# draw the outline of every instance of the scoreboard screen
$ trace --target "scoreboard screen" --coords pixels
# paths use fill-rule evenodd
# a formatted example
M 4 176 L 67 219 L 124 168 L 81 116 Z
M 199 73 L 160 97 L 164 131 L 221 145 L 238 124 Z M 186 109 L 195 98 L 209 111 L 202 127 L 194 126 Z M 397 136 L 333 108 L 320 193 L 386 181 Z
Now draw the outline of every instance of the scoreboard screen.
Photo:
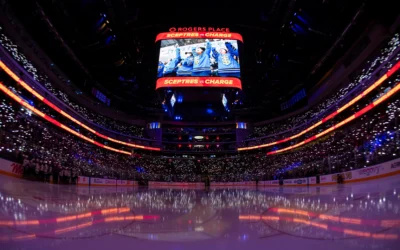
M 239 43 L 242 40 L 236 40 L 234 35 L 229 38 L 203 38 L 199 37 L 170 39 L 171 36 L 166 36 L 160 42 L 160 47 L 157 74 L 157 84 L 156 88 L 167 87 L 229 87 L 241 89 L 241 83 L 240 79 L 241 75 L 240 64 Z

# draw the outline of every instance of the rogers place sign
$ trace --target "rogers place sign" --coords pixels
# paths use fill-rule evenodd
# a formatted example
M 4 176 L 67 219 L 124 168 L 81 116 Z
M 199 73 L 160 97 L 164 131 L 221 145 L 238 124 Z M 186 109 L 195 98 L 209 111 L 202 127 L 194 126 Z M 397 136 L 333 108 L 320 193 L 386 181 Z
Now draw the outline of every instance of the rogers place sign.
M 170 29 L 169 27 L 169 32 L 193 32 L 191 31 L 200 32 L 208 32 L 206 31 L 213 32 L 230 32 L 229 28 L 224 28 L 206 27 L 171 27 Z

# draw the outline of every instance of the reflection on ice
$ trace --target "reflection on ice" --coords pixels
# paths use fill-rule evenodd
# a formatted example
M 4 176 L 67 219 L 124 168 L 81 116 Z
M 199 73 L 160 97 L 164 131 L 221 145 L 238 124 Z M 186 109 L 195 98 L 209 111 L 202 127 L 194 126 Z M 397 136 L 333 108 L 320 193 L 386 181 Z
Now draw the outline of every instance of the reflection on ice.
M 116 244 L 122 240 L 140 240 L 157 250 L 161 245 L 150 245 L 159 242 L 166 242 L 178 244 L 192 244 L 200 246 L 206 244 L 223 244 L 235 250 L 235 242 L 243 244 L 253 244 L 254 250 L 277 239 L 293 242 L 299 241 L 328 240 L 332 242 L 326 248 L 335 248 L 347 244 L 353 248 L 373 248 L 382 247 L 393 250 L 400 241 L 400 196 L 396 192 L 400 184 L 400 176 L 372 182 L 340 186 L 305 187 L 291 188 L 248 188 L 238 189 L 220 188 L 203 190 L 195 189 L 95 188 L 68 186 L 61 186 L 10 179 L 0 176 L 0 242 L 12 248 L 34 248 L 28 242 L 39 242 L 41 249 L 50 248 L 52 241 L 61 239 L 74 245 L 75 239 L 97 241 L 107 238 Z

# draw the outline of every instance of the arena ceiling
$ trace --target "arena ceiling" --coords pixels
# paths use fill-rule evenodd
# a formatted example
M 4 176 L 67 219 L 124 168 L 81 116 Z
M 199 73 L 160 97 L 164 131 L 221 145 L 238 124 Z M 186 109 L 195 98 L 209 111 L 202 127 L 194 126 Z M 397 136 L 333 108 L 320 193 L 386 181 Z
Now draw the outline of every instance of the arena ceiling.
M 280 104 L 302 88 L 311 89 L 334 64 L 337 59 L 346 51 L 373 20 L 385 21 L 391 17 L 390 13 L 379 12 L 368 2 L 357 0 L 310 0 L 276 0 L 264 1 L 264 6 L 218 8 L 202 3 L 199 7 L 179 8 L 158 6 L 151 8 L 141 8 L 134 6 L 134 1 L 122 0 L 43 0 L 34 1 L 14 0 L 9 2 L 16 14 L 35 40 L 64 72 L 70 77 L 72 82 L 84 91 L 90 92 L 91 87 L 95 86 L 111 98 L 112 106 L 133 114 L 146 114 L 162 110 L 159 99 L 154 91 L 158 58 L 158 48 L 154 41 L 158 33 L 167 31 L 171 27 L 203 26 L 228 27 L 231 31 L 242 34 L 244 41 L 243 48 L 240 52 L 244 101 L 242 106 L 233 112 L 255 116 L 261 120 L 278 114 Z M 98 30 L 97 25 L 103 14 L 107 18 L 107 29 Z M 60 41 L 59 37 L 63 38 L 64 44 Z

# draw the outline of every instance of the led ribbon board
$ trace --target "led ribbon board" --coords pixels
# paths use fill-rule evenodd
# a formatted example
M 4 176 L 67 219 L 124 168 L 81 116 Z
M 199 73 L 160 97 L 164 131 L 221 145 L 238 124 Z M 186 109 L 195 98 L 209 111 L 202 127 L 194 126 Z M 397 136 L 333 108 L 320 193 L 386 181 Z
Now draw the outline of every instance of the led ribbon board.
M 242 85 L 240 79 L 235 78 L 231 77 L 220 79 L 222 78 L 216 77 L 165 77 L 158 79 L 156 85 L 156 89 L 170 87 L 201 87 L 224 88 L 233 88 L 242 89 Z

